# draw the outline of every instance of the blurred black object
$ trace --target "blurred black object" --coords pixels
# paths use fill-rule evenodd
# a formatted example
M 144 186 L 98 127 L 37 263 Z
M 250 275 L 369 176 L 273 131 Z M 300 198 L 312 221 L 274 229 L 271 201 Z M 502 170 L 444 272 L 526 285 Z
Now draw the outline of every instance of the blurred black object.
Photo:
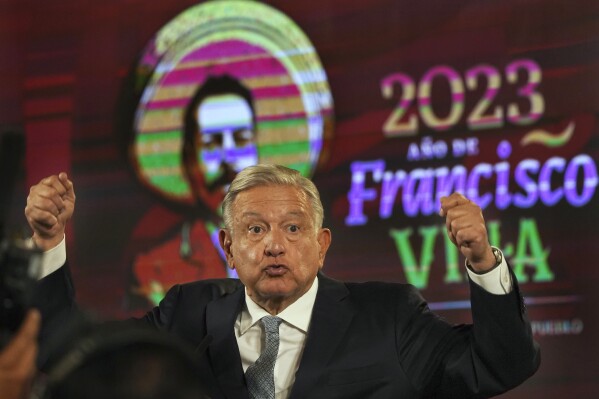
M 60 333 L 55 335 L 49 343 L 50 357 L 46 374 L 38 375 L 32 394 L 32 399 L 200 399 L 207 398 L 199 377 L 198 357 L 204 353 L 205 345 L 199 355 L 185 342 L 166 332 L 156 330 L 136 320 L 109 322 L 96 322 L 87 314 L 81 313 L 73 317 L 63 325 Z
M 16 180 L 21 170 L 25 151 L 25 141 L 23 133 L 15 130 L 1 132 L 0 140 L 0 233 L 4 236 L 9 213 L 10 211 Z
M 26 239 L 8 233 L 7 222 L 10 211 L 16 179 L 20 171 L 25 149 L 24 135 L 13 130 L 2 133 L 0 141 L 0 348 L 5 346 L 12 335 L 19 327 L 27 310 L 31 306 L 34 288 L 40 272 L 41 260 L 41 251 L 36 248 L 31 240 Z
M 41 251 L 35 248 L 30 240 L 16 239 L 3 239 L 0 244 L 0 348 L 5 346 L 22 322 L 28 309 L 32 303 L 34 290 L 41 268 Z

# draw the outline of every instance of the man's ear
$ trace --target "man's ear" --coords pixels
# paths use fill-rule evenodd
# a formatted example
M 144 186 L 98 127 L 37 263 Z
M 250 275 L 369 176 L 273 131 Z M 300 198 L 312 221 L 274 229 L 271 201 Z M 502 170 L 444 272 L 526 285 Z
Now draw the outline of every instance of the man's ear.
M 226 229 L 219 229 L 219 243 L 225 254 L 228 264 L 231 269 L 234 269 L 233 255 L 231 249 L 232 241 L 230 232 Z
M 329 228 L 323 228 L 319 231 L 317 239 L 319 244 L 319 257 L 320 269 L 324 266 L 325 257 L 332 240 L 332 234 Z

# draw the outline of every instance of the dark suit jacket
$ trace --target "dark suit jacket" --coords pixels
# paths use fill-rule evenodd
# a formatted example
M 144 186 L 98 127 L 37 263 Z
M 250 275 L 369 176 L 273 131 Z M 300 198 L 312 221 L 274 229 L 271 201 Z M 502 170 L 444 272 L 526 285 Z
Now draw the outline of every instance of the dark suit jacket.
M 509 295 L 493 295 L 471 282 L 473 325 L 452 326 L 432 313 L 416 289 L 410 285 L 387 283 L 343 283 L 321 275 L 309 332 L 291 395 L 292 399 L 319 398 L 407 398 L 438 397 L 459 398 L 492 396 L 518 385 L 536 371 L 540 361 L 538 348 L 533 339 L 517 284 Z M 159 305 L 141 319 L 157 328 L 168 331 L 197 346 L 209 334 L 213 339 L 200 359 L 201 377 L 212 398 L 248 398 L 244 377 L 233 327 L 244 301 L 243 285 L 237 280 L 223 279 L 196 282 L 173 287 Z M 72 287 L 66 266 L 44 280 L 40 294 L 63 291 L 61 300 L 69 297 Z M 43 313 L 56 314 L 71 306 L 53 304 L 54 309 L 42 309 Z

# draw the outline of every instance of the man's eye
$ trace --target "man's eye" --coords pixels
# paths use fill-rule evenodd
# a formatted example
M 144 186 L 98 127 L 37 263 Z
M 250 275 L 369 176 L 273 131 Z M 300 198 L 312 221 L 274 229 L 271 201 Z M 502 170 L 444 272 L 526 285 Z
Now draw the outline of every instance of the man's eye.
M 249 230 L 251 233 L 258 234 L 262 232 L 262 228 L 259 226 L 251 226 Z
M 288 227 L 288 231 L 294 233 L 299 232 L 300 229 L 299 226 L 295 225 L 291 225 Z

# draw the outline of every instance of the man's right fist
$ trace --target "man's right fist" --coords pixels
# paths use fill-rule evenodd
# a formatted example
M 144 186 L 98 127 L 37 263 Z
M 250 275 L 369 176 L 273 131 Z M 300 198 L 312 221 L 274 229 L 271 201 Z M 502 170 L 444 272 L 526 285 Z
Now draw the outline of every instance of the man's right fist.
M 59 244 L 63 240 L 66 224 L 73 214 L 76 199 L 73 184 L 68 178 L 67 174 L 63 172 L 58 175 L 54 175 L 44 178 L 37 184 L 31 187 L 27 202 L 25 209 L 25 215 L 29 224 L 33 231 L 33 239 L 37 246 L 43 250 L 48 250 Z

